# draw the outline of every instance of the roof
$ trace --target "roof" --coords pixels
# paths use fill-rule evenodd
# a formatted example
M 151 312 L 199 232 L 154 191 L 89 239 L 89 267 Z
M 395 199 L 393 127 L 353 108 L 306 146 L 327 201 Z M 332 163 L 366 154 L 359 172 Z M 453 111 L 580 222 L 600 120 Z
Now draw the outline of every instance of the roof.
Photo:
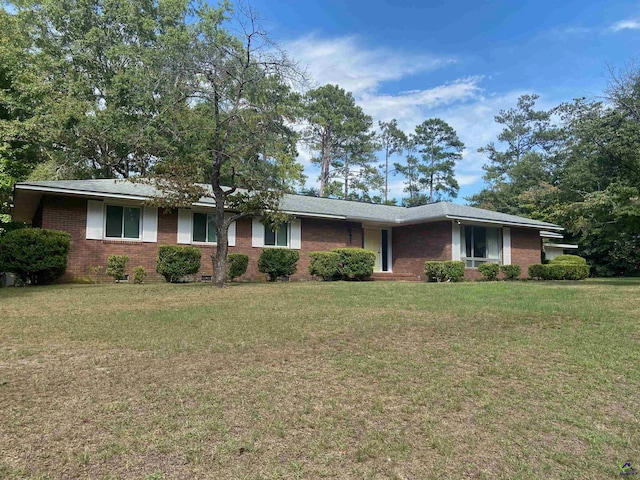
M 547 230 L 563 230 L 559 225 L 473 207 L 445 202 L 440 202 L 414 207 L 405 207 L 374 204 L 362 202 L 286 194 L 282 198 L 280 207 L 283 211 L 299 216 L 319 217 L 399 225 L 421 223 L 446 219 L 517 226 Z M 70 195 L 128 199 L 144 201 L 157 196 L 161 196 L 161 192 L 154 185 L 147 183 L 136 183 L 126 180 L 99 179 L 95 180 L 75 180 L 20 182 L 15 185 L 16 195 L 19 191 L 28 192 L 57 193 Z M 203 206 L 214 206 L 213 198 L 203 197 L 194 205 Z M 18 209 L 20 200 L 17 194 L 15 202 Z M 211 187 L 202 185 L 205 189 Z

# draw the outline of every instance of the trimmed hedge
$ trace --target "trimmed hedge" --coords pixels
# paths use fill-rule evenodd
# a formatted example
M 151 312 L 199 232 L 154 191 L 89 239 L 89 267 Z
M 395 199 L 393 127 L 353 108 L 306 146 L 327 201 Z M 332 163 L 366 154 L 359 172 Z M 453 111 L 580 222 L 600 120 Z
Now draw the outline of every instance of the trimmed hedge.
M 425 261 L 425 274 L 428 281 L 433 282 L 441 282 L 445 280 L 444 269 L 444 261 Z
M 582 265 L 587 265 L 586 259 L 582 257 L 575 255 L 559 255 L 550 261 L 549 263 L 568 263 Z
M 33 284 L 45 284 L 50 283 L 59 278 L 65 273 L 67 266 L 67 259 L 70 242 L 70 235 L 66 232 L 35 228 L 22 228 L 8 232 L 0 238 L 0 271 L 13 272 L 25 283 L 29 281 Z
M 197 273 L 200 267 L 201 253 L 200 249 L 190 246 L 180 246 L 167 245 L 159 247 L 156 263 L 156 272 L 164 277 L 167 282 L 172 283 L 178 283 L 184 276 Z
M 440 282 L 447 281 L 456 282 L 460 280 L 464 277 L 465 269 L 465 262 L 461 261 L 425 261 L 425 274 L 428 281 L 433 281 Z
M 581 280 L 589 277 L 590 267 L 586 265 L 567 262 L 559 262 L 555 263 L 530 265 L 529 270 L 529 277 L 544 280 Z
M 546 264 L 533 264 L 528 267 L 528 274 L 530 278 L 535 279 L 542 279 L 544 273 L 543 271 Z
M 497 277 L 500 271 L 500 265 L 493 263 L 487 263 L 478 265 L 478 271 L 484 278 L 486 280 L 492 281 L 497 279 Z
M 522 269 L 521 269 L 520 265 L 514 264 L 509 265 L 501 265 L 500 270 L 505 276 L 509 280 L 513 280 L 518 278 L 521 274 Z
M 235 253 L 230 253 L 227 255 L 228 271 L 228 277 L 230 281 L 245 274 L 247 270 L 249 261 L 249 256 L 245 254 Z
M 269 277 L 269 281 L 275 281 L 280 277 L 288 276 L 294 274 L 297 270 L 297 262 L 299 259 L 299 252 L 296 250 L 273 248 L 267 248 L 262 251 L 258 260 L 258 270 L 262 273 L 266 273 Z
M 465 270 L 465 261 L 444 261 L 444 275 L 447 280 L 453 282 L 459 281 L 464 278 Z
M 125 277 L 125 270 L 129 257 L 125 255 L 112 255 L 108 257 L 107 263 L 106 274 L 114 278 L 115 281 L 123 280 Z
M 374 252 L 359 248 L 338 248 L 331 251 L 337 253 L 340 259 L 340 264 L 339 273 L 342 278 L 346 280 L 365 280 L 370 278 L 373 274 L 373 270 L 375 263 L 376 256 Z
M 336 252 L 330 251 L 328 252 L 310 252 L 309 255 L 310 259 L 309 272 L 312 276 L 319 277 L 326 281 L 330 281 L 340 277 L 340 272 L 341 256 Z

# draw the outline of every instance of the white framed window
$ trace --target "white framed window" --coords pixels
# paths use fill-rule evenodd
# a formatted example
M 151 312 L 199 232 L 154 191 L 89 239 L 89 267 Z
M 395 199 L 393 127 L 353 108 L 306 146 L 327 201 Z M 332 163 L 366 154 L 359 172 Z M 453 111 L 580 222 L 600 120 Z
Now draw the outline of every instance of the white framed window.
M 177 236 L 177 244 L 204 244 L 217 245 L 217 235 L 215 225 L 215 213 L 209 213 L 201 209 L 194 211 L 190 209 L 178 209 Z M 236 245 L 236 223 L 234 220 L 229 226 L 227 233 L 228 246 L 232 247 Z M 232 213 L 225 213 L 225 220 L 228 220 Z
M 298 218 L 291 219 L 288 223 L 282 225 L 275 231 L 263 224 L 261 217 L 255 216 L 252 220 L 252 247 L 265 248 L 263 247 L 274 248 L 280 248 L 301 249 L 302 237 L 302 221 Z
M 192 219 L 192 241 L 196 243 L 210 243 L 214 244 L 217 243 L 217 236 L 216 231 L 215 218 L 213 214 L 207 213 L 194 212 Z
M 270 226 L 264 225 L 264 246 L 269 247 L 289 247 L 289 234 L 290 228 L 288 223 L 284 223 L 279 226 L 277 230 L 273 230 Z
M 117 239 L 142 240 L 142 225 L 141 218 L 142 211 L 141 207 L 137 207 L 131 206 L 106 204 L 104 214 L 104 238 L 109 239 Z
M 489 263 L 501 263 L 501 255 L 500 228 L 469 225 L 462 225 L 460 229 L 460 254 L 461 260 L 465 261 L 466 268 L 477 268 L 480 264 Z

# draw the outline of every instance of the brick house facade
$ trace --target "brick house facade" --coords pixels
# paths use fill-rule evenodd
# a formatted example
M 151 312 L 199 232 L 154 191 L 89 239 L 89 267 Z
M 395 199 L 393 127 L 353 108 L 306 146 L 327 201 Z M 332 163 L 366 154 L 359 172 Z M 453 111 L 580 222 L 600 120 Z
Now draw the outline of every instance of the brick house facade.
M 297 228 L 298 241 L 289 243 L 289 248 L 299 249 L 298 271 L 291 280 L 309 279 L 309 252 L 324 251 L 342 247 L 363 247 L 371 249 L 370 238 L 384 231 L 382 243 L 374 245 L 373 249 L 383 247 L 389 258 L 377 264 L 377 270 L 384 274 L 407 274 L 424 279 L 424 260 L 440 260 L 465 259 L 464 225 L 487 225 L 498 233 L 499 263 L 520 264 L 525 277 L 529 265 L 541 262 L 541 246 L 540 229 L 554 227 L 546 224 L 537 228 L 514 225 L 513 221 L 501 224 L 489 219 L 483 224 L 481 218 L 441 219 L 436 215 L 423 221 L 404 225 L 376 219 L 335 218 L 337 207 L 369 209 L 377 215 L 401 214 L 411 209 L 339 201 L 327 204 L 332 200 L 307 198 L 303 202 L 318 202 L 333 208 L 330 218 L 321 218 L 322 212 L 296 212 L 296 226 L 292 223 L 292 231 Z M 109 255 L 128 255 L 127 273 L 131 273 L 134 266 L 143 266 L 149 274 L 148 281 L 162 281 L 161 277 L 155 273 L 155 263 L 159 246 L 182 244 L 179 233 L 181 218 L 192 218 L 189 210 L 164 212 L 154 208 L 155 222 L 152 241 L 142 238 L 134 240 L 105 238 L 104 232 L 97 237 L 89 235 L 92 204 L 102 206 L 102 200 L 107 200 L 109 191 L 96 202 L 96 196 L 87 196 L 80 192 L 65 193 L 39 190 L 33 186 L 23 195 L 18 184 L 16 191 L 16 206 L 14 216 L 37 227 L 67 231 L 72 236 L 67 271 L 62 281 L 107 280 L 104 271 Z M 238 280 L 261 281 L 265 277 L 257 269 L 258 257 L 265 246 L 256 243 L 256 229 L 265 228 L 251 218 L 243 218 L 235 222 L 234 239 L 229 248 L 229 253 L 243 253 L 249 256 L 248 272 Z M 202 251 L 201 266 L 196 279 L 213 274 L 211 256 L 215 251 L 215 245 L 192 242 L 190 237 L 187 241 Z M 466 278 L 478 278 L 477 268 L 466 268 Z M 144 212 L 146 222 L 146 207 L 139 206 Z M 363 210 L 358 215 L 363 216 L 369 212 Z M 123 200 L 110 200 L 115 204 Z M 126 204 L 135 204 L 129 199 Z

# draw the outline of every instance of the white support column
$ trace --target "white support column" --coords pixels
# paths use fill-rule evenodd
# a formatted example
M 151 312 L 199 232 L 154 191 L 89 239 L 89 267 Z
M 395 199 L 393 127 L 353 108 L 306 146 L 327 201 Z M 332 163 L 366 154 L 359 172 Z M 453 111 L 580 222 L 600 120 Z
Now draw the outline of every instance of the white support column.
M 509 227 L 503 227 L 503 265 L 511 265 L 511 236 Z
M 455 219 L 452 223 L 452 241 L 451 243 L 452 247 L 451 259 L 458 261 L 461 259 L 460 252 L 460 225 Z

